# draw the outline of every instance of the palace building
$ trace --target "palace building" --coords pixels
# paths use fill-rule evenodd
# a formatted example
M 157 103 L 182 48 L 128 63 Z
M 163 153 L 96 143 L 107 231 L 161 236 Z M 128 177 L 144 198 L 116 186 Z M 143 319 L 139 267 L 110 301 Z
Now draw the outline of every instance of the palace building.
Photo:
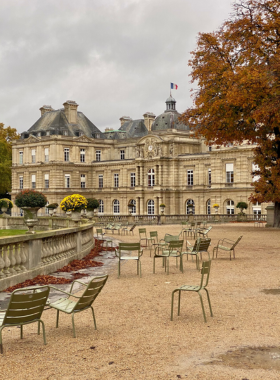
M 50 106 L 40 107 L 41 116 L 27 132 L 23 132 L 20 139 L 13 142 L 12 191 L 12 201 L 21 189 L 35 189 L 42 192 L 47 196 L 49 203 L 60 202 L 65 196 L 75 193 L 81 194 L 88 198 L 93 197 L 98 199 L 100 203 L 99 213 L 106 215 L 128 215 L 128 202 L 134 203 L 134 215 L 159 215 L 159 204 L 165 203 L 165 215 L 181 215 L 189 213 L 188 205 L 192 203 L 194 214 L 213 214 L 212 204 L 216 203 L 220 204 L 219 214 L 231 214 L 239 212 L 235 207 L 240 200 L 249 203 L 248 214 L 256 214 L 265 213 L 265 204 L 255 206 L 247 201 L 252 191 L 252 177 L 253 157 L 252 146 L 246 145 L 222 147 L 207 146 L 203 138 L 196 138 L 186 125 L 179 123 L 175 100 L 171 95 L 166 101 L 166 110 L 157 117 L 151 112 L 144 113 L 143 119 L 133 120 L 127 116 L 120 117 L 120 125 L 102 132 L 79 110 L 76 101 L 66 101 L 61 109 L 55 110 Z M 20 210 L 14 207 L 13 214 L 19 214 Z

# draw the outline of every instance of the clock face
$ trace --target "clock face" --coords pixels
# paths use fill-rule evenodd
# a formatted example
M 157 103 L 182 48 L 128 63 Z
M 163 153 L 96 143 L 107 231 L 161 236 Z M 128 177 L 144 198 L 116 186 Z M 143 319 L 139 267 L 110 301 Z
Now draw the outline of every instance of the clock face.
M 152 151 L 153 150 L 153 146 L 151 144 L 148 148 L 149 151 Z

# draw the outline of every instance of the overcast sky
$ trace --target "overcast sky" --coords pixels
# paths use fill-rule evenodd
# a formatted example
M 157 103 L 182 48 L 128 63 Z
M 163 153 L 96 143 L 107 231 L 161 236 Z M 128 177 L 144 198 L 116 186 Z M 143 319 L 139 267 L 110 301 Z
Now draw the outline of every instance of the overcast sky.
M 55 109 L 62 108 L 65 100 L 75 100 L 79 105 L 78 110 L 84 113 L 99 129 L 103 130 L 107 127 L 120 128 L 120 116 L 129 116 L 133 119 L 140 119 L 144 113 L 148 111 L 158 115 L 165 110 L 165 102 L 170 92 L 170 81 L 178 85 L 178 90 L 173 90 L 172 94 L 177 102 L 177 111 L 182 112 L 191 105 L 189 67 L 190 52 L 195 48 L 198 32 L 210 32 L 218 28 L 231 12 L 234 0 L 59 0 L 0 0 L 0 122 L 15 128 L 20 132 L 28 130 L 40 116 L 39 108 L 43 105 L 50 105 Z

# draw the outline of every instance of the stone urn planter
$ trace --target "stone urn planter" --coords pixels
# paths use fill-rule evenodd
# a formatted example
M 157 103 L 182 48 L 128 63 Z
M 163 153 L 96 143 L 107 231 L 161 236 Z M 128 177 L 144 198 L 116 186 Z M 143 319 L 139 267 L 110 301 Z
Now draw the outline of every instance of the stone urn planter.
M 74 222 L 75 220 L 75 222 L 80 220 L 81 218 L 81 211 L 72 211 L 71 217 Z
M 39 224 L 38 216 L 37 218 L 37 213 L 40 208 L 41 207 L 22 207 L 24 214 L 23 219 L 24 217 L 24 222 L 27 226 L 28 228 L 28 232 L 27 230 L 26 234 L 35 234 L 34 227 L 35 226 Z
M 7 207 L 1 207 L 1 212 L 2 210 L 3 215 L 6 215 L 6 213 L 8 209 Z

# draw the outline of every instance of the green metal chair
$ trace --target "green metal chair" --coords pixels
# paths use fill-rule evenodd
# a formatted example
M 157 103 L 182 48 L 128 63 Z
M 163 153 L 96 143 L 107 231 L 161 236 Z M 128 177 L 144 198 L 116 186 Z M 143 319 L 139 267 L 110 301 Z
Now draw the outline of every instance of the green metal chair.
M 148 242 L 150 249 L 150 256 L 151 258 L 151 253 L 153 246 L 154 246 L 158 244 L 158 232 L 156 231 L 151 231 L 150 233 L 150 237 L 146 240 L 148 240 Z
M 202 235 L 204 237 L 208 237 L 208 234 L 213 227 L 212 226 L 208 226 L 210 227 L 203 229 L 205 228 L 199 229 L 196 231 L 196 235 Z
M 155 259 L 158 258 L 164 258 L 164 262 L 165 272 L 166 270 L 168 275 L 169 273 L 169 258 L 172 257 L 176 257 L 176 265 L 177 263 L 177 258 L 180 258 L 180 269 L 183 273 L 182 252 L 182 251 L 184 240 L 173 240 L 169 242 L 168 247 L 163 247 L 161 252 L 159 251 L 161 246 L 157 246 L 155 250 L 153 261 L 153 273 L 155 273 Z
M 147 233 L 146 232 L 146 228 L 139 228 L 139 233 L 140 245 L 142 241 L 145 241 L 145 245 L 141 245 L 141 247 L 147 247 L 148 243 Z
M 172 293 L 171 308 L 171 321 L 173 321 L 173 313 L 174 299 L 174 295 L 177 291 L 178 293 L 178 316 L 180 315 L 181 293 L 183 291 L 192 291 L 197 292 L 200 298 L 203 314 L 205 323 L 206 321 L 207 323 L 205 312 L 202 296 L 200 292 L 201 290 L 205 290 L 206 292 L 209 306 L 211 317 L 213 317 L 209 294 L 207 288 L 206 288 L 208 284 L 210 272 L 211 264 L 211 260 L 207 261 L 202 262 L 201 276 L 201 280 L 200 285 L 184 285 L 180 287 L 175 289 Z
M 118 231 L 118 234 L 120 234 L 122 228 L 122 224 L 120 223 L 116 223 L 112 229 L 112 233 L 114 233 L 114 231 Z
M 207 252 L 209 260 L 210 260 L 210 255 L 208 250 L 211 242 L 211 239 L 209 238 L 197 238 L 193 246 L 188 246 L 189 242 L 187 240 L 186 251 L 182 252 L 182 258 L 183 256 L 183 255 L 187 255 L 187 260 L 189 255 L 193 257 L 194 255 L 196 258 L 196 267 L 199 271 L 199 253 L 201 257 L 202 260 L 202 254 L 203 252 Z
M 103 234 L 103 229 L 101 228 L 96 228 L 96 235 L 98 236 L 96 236 L 98 240 L 99 235 L 100 233 L 101 240 L 105 234 L 105 231 Z
M 2 335 L 2 331 L 5 327 L 20 326 L 20 332 L 21 340 L 23 337 L 23 325 L 28 324 L 34 323 L 38 322 L 38 336 L 40 333 L 40 322 L 42 325 L 44 344 L 46 344 L 45 327 L 43 321 L 40 319 L 48 298 L 50 289 L 48 286 L 39 286 L 35 287 L 25 288 L 18 289 L 12 292 L 8 307 L 5 311 L 0 313 L 0 351 L 3 355 Z
M 81 312 L 90 308 L 91 308 L 95 327 L 95 331 L 97 329 L 95 316 L 94 311 L 92 305 L 104 286 L 108 278 L 108 275 L 94 277 L 88 284 L 82 282 L 78 280 L 73 281 L 69 292 L 64 291 L 53 286 L 50 287 L 69 296 L 61 298 L 60 299 L 48 305 L 57 310 L 56 327 L 58 329 L 59 319 L 59 313 L 60 311 L 68 314 L 72 314 L 72 318 L 73 334 L 74 338 L 76 338 L 75 326 L 74 321 L 74 317 L 75 313 Z M 86 288 L 81 296 L 77 296 L 71 293 L 75 283 L 78 283 L 86 287 Z M 71 297 L 78 299 L 76 301 L 68 299 Z
M 119 247 L 115 248 L 115 253 L 118 258 L 118 278 L 120 277 L 121 267 L 121 261 L 126 260 L 136 260 L 137 262 L 137 273 L 141 278 L 141 263 L 140 258 L 143 254 L 143 249 L 141 249 L 140 243 L 121 243 L 120 242 Z M 125 255 L 125 256 L 121 253 L 124 251 L 125 252 L 137 252 L 137 256 L 131 256 Z
M 242 238 L 242 236 L 241 236 L 235 241 L 225 238 L 219 240 L 216 247 L 213 248 L 213 257 L 214 259 L 214 254 L 216 251 L 216 257 L 217 259 L 218 250 L 229 252 L 230 256 L 230 261 L 231 259 L 231 252 L 233 253 L 233 257 L 235 260 L 235 248 L 239 242 Z

